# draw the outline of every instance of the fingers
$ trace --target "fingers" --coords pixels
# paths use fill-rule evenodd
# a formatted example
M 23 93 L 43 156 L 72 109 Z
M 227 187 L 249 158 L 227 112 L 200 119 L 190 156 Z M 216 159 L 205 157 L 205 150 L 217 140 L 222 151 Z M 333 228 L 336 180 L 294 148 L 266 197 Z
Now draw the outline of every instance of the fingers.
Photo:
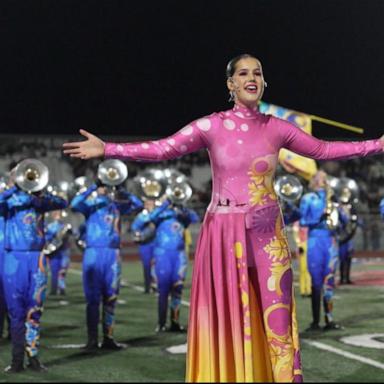
M 62 147 L 67 148 L 75 148 L 80 147 L 82 143 L 80 142 L 66 142 L 68 143 L 63 143 Z
M 81 135 L 82 135 L 89 139 L 94 138 L 95 136 L 89 132 L 85 130 L 81 129 L 79 131 Z
M 80 154 L 83 152 L 78 148 L 75 148 L 71 149 L 67 149 L 63 150 L 63 153 L 66 154 Z

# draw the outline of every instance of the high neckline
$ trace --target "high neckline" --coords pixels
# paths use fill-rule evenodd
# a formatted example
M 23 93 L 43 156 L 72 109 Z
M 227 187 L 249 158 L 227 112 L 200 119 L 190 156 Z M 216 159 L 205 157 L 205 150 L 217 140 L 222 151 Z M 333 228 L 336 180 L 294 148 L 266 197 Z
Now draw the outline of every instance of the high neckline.
M 250 108 L 236 104 L 235 103 L 232 110 L 235 115 L 241 118 L 250 119 L 260 116 L 261 112 L 259 110 L 258 106 L 254 107 L 255 108 Z

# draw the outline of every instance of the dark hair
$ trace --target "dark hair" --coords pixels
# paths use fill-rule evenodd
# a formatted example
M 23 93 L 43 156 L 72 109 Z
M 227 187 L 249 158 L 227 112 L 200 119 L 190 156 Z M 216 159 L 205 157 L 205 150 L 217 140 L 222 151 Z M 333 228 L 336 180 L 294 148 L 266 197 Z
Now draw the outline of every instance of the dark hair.
M 238 62 L 239 61 L 243 59 L 249 58 L 253 58 L 257 60 L 259 60 L 253 55 L 245 53 L 237 56 L 231 59 L 228 63 L 226 69 L 226 74 L 227 78 L 228 78 L 232 77 L 235 71 L 235 67 Z

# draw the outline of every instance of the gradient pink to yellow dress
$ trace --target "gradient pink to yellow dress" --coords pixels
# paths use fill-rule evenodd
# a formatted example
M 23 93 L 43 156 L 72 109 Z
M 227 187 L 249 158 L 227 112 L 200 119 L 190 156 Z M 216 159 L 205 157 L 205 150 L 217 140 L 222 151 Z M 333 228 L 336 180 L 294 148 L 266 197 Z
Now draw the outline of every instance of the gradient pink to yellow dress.
M 316 159 L 342 159 L 357 156 L 363 156 L 383 152 L 383 146 L 381 140 L 369 140 L 358 142 L 325 142 L 312 137 L 288 122 L 253 110 L 235 105 L 233 109 L 198 119 L 171 136 L 162 140 L 126 144 L 106 143 L 104 156 L 139 161 L 158 161 L 176 158 L 203 148 L 208 149 L 212 171 L 212 199 L 205 216 L 196 249 L 192 280 L 191 302 L 188 329 L 188 346 L 186 380 L 190 382 L 252 382 L 257 381 L 298 382 L 302 381 L 300 354 L 292 280 L 291 259 L 279 205 L 273 187 L 273 179 L 277 164 L 279 150 L 283 147 L 302 155 Z

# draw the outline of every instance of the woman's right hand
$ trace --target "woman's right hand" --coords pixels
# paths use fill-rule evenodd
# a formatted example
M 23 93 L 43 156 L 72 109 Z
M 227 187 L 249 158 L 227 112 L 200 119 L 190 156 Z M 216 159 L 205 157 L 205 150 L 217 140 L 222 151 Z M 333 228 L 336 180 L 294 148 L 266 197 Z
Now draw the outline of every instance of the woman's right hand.
M 80 142 L 68 142 L 63 144 L 63 153 L 70 156 L 82 159 L 87 159 L 100 157 L 104 157 L 104 149 L 105 143 L 100 139 L 96 136 L 86 131 L 81 129 L 79 133 L 88 139 Z

